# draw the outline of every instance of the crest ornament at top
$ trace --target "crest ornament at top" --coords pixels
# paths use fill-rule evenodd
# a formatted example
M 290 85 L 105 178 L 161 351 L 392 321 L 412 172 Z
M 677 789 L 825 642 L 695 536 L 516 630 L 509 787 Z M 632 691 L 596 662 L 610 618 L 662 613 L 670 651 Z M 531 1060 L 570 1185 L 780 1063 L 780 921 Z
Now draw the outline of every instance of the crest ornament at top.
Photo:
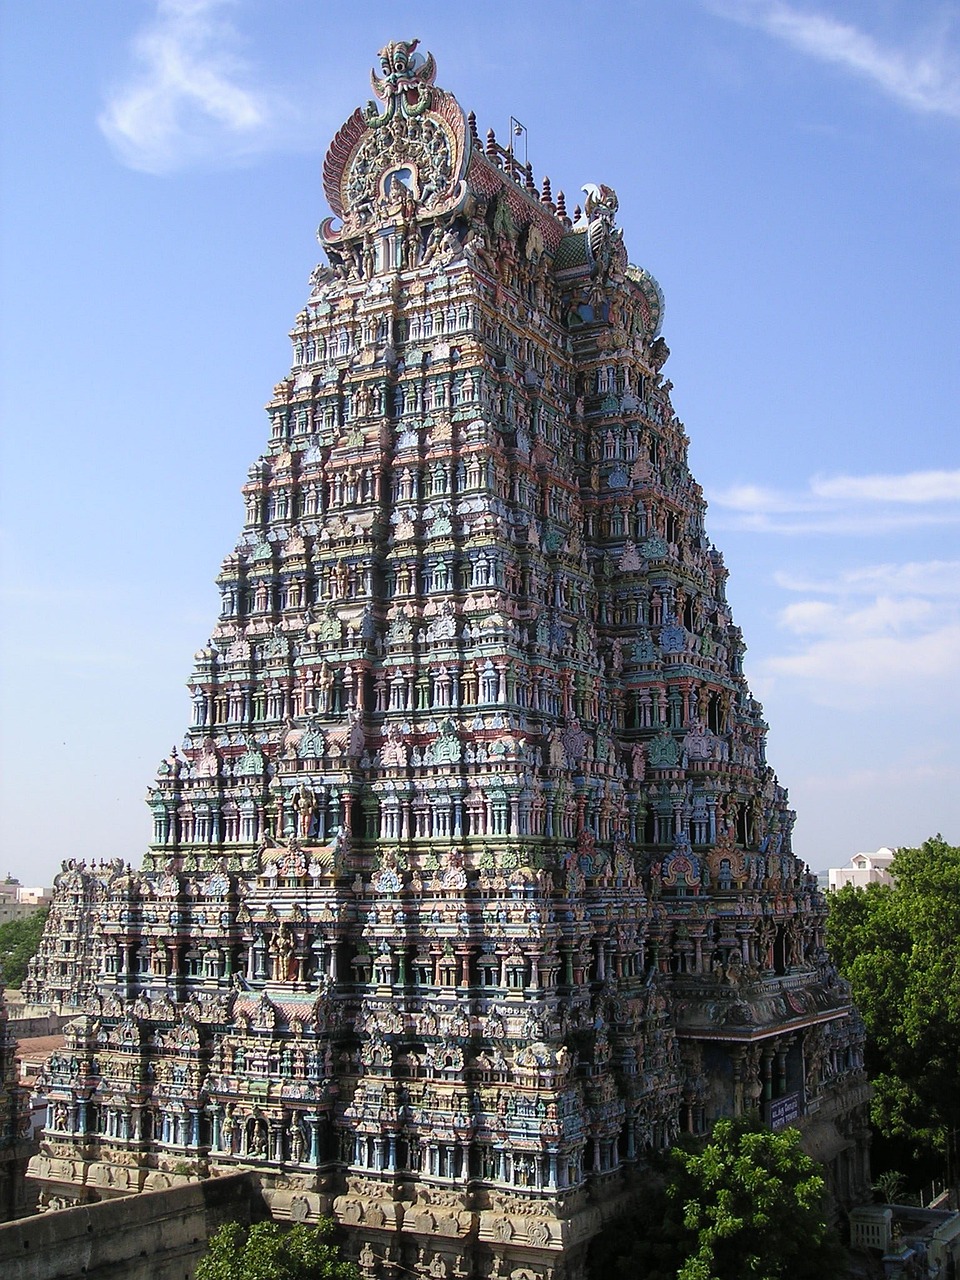
M 432 53 L 417 54 L 418 39 L 411 41 L 392 41 L 378 52 L 383 73 L 380 78 L 371 70 L 371 84 L 378 98 L 387 105 L 382 115 L 378 112 L 375 102 L 369 101 L 364 116 L 366 124 L 373 128 L 382 127 L 391 121 L 398 109 L 408 118 L 419 116 L 429 108 L 431 100 L 431 90 L 436 74 L 436 66 Z
M 382 74 L 370 73 L 374 90 L 384 107 L 381 115 L 375 101 L 355 110 L 333 139 L 324 162 L 324 188 L 331 207 L 344 224 L 336 231 L 330 218 L 321 223 L 320 237 L 325 246 L 345 244 L 349 256 L 337 253 L 331 263 L 345 279 L 365 279 L 383 269 L 420 260 L 424 248 L 414 226 L 418 220 L 451 212 L 466 196 L 463 180 L 470 146 L 464 113 L 452 96 L 435 86 L 436 65 L 432 55 L 415 52 L 419 41 L 392 41 L 379 52 Z M 352 239 L 383 228 L 402 225 L 411 229 L 403 244 L 388 248 L 374 240 L 352 243 Z

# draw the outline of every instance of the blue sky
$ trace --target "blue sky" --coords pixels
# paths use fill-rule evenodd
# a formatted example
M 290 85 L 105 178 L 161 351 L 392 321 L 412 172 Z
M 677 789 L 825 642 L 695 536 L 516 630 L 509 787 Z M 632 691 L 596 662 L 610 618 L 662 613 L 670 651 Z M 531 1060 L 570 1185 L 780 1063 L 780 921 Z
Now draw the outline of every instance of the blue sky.
M 956 421 L 960 392 L 960 4 L 923 0 L 652 0 L 332 5 L 321 0 L 3 0 L 2 22 L 2 574 L 0 871 L 48 882 L 63 857 L 123 857 L 137 864 L 149 838 L 144 789 L 190 718 L 185 682 L 218 612 L 214 576 L 242 526 L 241 482 L 267 439 L 262 405 L 291 362 L 287 332 L 306 297 L 324 205 L 319 168 L 333 131 L 370 94 L 368 71 L 386 40 L 418 36 L 438 61 L 438 82 L 502 136 L 512 115 L 526 124 L 533 167 L 574 203 L 586 181 L 615 187 L 629 255 L 663 285 L 674 403 L 691 436 L 691 465 L 709 498 L 708 529 L 730 566 L 730 600 L 748 643 L 747 673 L 770 722 L 769 756 L 798 811 L 795 848 L 817 870 L 883 844 L 913 844 L 938 831 L 960 843 L 960 456 Z

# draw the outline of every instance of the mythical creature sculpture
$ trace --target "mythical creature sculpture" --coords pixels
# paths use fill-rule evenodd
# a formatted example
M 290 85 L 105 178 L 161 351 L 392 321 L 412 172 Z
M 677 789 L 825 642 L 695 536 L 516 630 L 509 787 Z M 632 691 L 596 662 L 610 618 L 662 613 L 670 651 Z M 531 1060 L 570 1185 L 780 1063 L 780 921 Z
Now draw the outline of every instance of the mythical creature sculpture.
M 419 40 L 410 41 L 392 41 L 379 51 L 383 76 L 379 77 L 371 70 L 371 84 L 378 98 L 386 104 L 384 114 L 379 114 L 374 100 L 369 101 L 363 117 L 370 128 L 383 127 L 392 120 L 399 105 L 403 115 L 409 118 L 421 115 L 428 109 L 431 99 L 431 89 L 436 73 L 436 65 L 431 53 L 424 55 L 415 53 Z
M 588 239 L 594 259 L 600 259 L 605 248 L 618 233 L 614 228 L 614 224 L 619 205 L 618 197 L 613 189 L 603 184 L 588 183 L 581 188 L 585 194 L 584 214 L 586 222 Z
M 619 202 L 615 190 L 604 184 L 588 183 L 581 188 L 585 194 L 584 212 L 587 220 L 591 221 L 595 218 L 604 218 L 607 222 L 612 224 L 619 207 Z

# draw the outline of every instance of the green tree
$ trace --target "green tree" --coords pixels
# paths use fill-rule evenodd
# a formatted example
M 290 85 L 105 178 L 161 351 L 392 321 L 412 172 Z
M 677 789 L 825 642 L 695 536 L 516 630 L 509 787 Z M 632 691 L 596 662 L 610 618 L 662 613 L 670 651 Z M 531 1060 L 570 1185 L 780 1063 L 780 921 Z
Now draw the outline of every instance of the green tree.
M 825 1184 L 818 1165 L 801 1151 L 799 1131 L 790 1128 L 774 1133 L 753 1119 L 745 1121 L 718 1120 L 709 1142 L 700 1153 L 676 1152 L 679 1170 L 667 1191 L 673 1200 L 683 1206 L 683 1224 L 692 1237 L 691 1247 L 677 1274 L 677 1280 L 736 1280 L 748 1276 L 756 1280 L 833 1280 L 846 1274 L 846 1256 L 826 1222 L 824 1212 Z
M 49 912 L 46 907 L 24 917 L 0 925 L 0 982 L 9 989 L 19 989 L 26 975 L 27 963 L 38 950 Z
M 871 885 L 862 891 L 847 887 L 831 897 L 827 941 L 837 963 L 849 982 L 867 1030 L 866 1067 L 875 1089 L 871 1118 L 884 1138 L 902 1142 L 915 1158 L 912 1182 L 942 1171 L 945 1159 L 949 1169 L 960 1124 L 960 1093 L 957 1089 L 957 1064 L 960 1060 L 960 848 L 947 845 L 939 835 L 917 848 L 899 849 L 892 864 L 893 886 Z
M 801 1151 L 799 1133 L 793 1128 L 774 1133 L 754 1118 L 718 1121 L 710 1139 L 693 1149 L 673 1148 L 663 1188 L 644 1188 L 636 1214 L 607 1228 L 590 1251 L 589 1272 L 597 1280 L 637 1280 L 743 1280 L 837 1280 L 847 1273 L 846 1255 L 826 1222 L 824 1212 L 825 1184 L 818 1165 Z
M 359 1280 L 358 1268 L 341 1258 L 337 1249 L 330 1241 L 334 1223 L 325 1219 L 315 1227 L 302 1224 L 287 1227 L 271 1222 L 262 1222 L 245 1229 L 235 1222 L 225 1224 L 211 1237 L 207 1252 L 197 1264 L 194 1280 Z

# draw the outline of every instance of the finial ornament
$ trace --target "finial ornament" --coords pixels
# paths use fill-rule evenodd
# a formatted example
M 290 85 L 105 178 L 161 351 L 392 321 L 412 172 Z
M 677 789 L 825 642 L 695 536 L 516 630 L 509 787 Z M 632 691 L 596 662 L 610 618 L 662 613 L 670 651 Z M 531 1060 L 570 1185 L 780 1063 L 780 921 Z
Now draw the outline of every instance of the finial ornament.
M 623 235 L 615 226 L 616 215 L 619 205 L 618 197 L 612 188 L 604 184 L 588 183 L 581 188 L 585 195 L 584 221 L 577 224 L 586 228 L 591 251 L 595 260 L 608 259 L 609 248 Z

